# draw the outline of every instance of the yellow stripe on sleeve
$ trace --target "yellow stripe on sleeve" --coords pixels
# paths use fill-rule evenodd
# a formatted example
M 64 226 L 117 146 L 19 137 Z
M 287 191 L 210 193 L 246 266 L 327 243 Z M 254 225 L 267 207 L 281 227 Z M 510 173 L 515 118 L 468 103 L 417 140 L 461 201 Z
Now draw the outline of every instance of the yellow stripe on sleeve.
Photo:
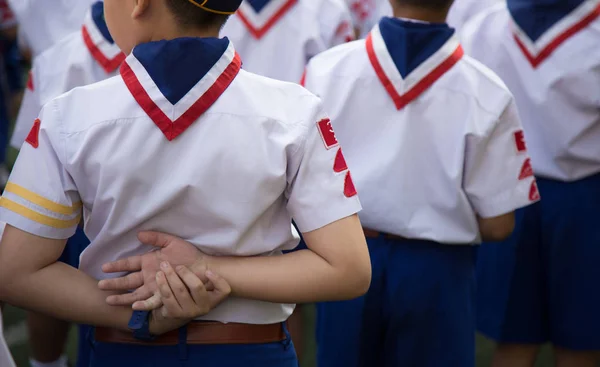
M 75 214 L 82 206 L 81 201 L 71 206 L 62 205 L 49 200 L 21 186 L 14 183 L 9 182 L 5 187 L 5 191 L 16 195 L 30 202 L 50 211 L 54 212 L 58 214 L 69 215 Z
M 77 225 L 80 222 L 81 216 L 79 215 L 75 218 L 71 220 L 63 220 L 50 217 L 39 213 L 20 204 L 10 200 L 4 197 L 0 198 L 0 207 L 2 207 L 35 222 L 51 227 L 61 229 L 70 228 Z

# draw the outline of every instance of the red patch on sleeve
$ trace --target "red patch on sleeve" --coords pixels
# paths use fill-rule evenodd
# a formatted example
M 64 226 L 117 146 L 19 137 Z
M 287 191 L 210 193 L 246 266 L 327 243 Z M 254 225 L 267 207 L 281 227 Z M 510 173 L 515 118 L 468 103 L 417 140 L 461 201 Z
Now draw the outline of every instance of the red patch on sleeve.
M 345 179 L 344 188 L 344 195 L 349 198 L 350 198 L 357 195 L 357 192 L 355 186 L 351 177 L 350 172 L 347 172 Z
M 324 142 L 326 149 L 330 149 L 335 147 L 339 145 L 332 126 L 330 119 L 323 119 L 317 123 L 319 131 Z
M 526 142 L 525 143 L 524 132 L 520 130 L 514 133 L 515 141 L 516 148 L 518 153 L 524 152 L 527 151 Z
M 334 166 L 334 172 L 339 173 L 344 171 L 348 169 L 348 167 L 346 161 L 342 152 L 341 148 L 337 150 Z
M 523 164 L 523 165 L 520 172 L 519 179 L 519 180 L 523 180 L 530 177 L 534 176 L 533 168 L 532 167 L 530 158 L 527 158 Z
M 30 91 L 34 91 L 34 86 L 33 77 L 31 71 L 30 71 L 28 75 L 27 85 L 26 83 L 27 89 L 29 89 Z
M 337 37 L 344 37 L 345 42 L 349 42 L 353 40 L 352 32 L 352 28 L 349 22 L 342 22 L 338 27 L 335 33 Z
M 533 179 L 530 189 L 529 196 L 529 200 L 532 201 L 537 201 L 541 199 L 541 198 L 536 181 L 534 180 Z
M 39 133 L 41 124 L 41 120 L 40 119 L 36 119 L 25 141 L 30 144 L 33 148 L 38 148 L 39 144 Z

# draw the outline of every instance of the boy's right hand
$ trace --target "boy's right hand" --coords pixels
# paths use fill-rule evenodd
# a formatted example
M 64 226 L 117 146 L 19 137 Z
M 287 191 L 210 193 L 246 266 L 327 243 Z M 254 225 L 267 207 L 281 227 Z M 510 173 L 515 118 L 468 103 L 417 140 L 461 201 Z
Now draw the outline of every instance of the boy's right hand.
M 160 271 L 155 275 L 163 306 L 152 311 L 150 322 L 150 334 L 155 335 L 160 335 L 166 332 L 171 331 L 183 326 L 193 320 L 208 313 L 228 297 L 231 292 L 230 285 L 221 277 L 208 271 L 206 275 L 214 286 L 214 291 L 207 291 L 203 282 L 188 268 L 184 266 L 178 266 L 175 270 L 168 262 L 162 262 Z

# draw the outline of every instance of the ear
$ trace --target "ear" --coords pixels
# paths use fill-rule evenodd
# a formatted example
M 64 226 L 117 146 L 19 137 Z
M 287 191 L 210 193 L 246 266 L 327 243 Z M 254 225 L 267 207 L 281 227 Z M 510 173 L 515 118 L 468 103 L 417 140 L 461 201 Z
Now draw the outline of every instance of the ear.
M 146 12 L 149 7 L 150 4 L 150 0 L 135 0 L 135 4 L 131 15 L 133 19 L 136 19 L 140 17 Z

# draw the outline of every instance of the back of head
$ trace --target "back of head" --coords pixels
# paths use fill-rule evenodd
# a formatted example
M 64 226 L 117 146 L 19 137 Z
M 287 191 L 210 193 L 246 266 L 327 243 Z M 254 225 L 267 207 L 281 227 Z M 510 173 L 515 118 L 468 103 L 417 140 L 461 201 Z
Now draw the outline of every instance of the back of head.
M 454 0 L 391 0 L 393 4 L 402 7 L 408 7 L 419 8 L 432 11 L 441 11 L 448 10 L 451 6 Z
M 165 0 L 168 8 L 172 12 L 181 28 L 192 28 L 202 30 L 208 30 L 216 28 L 221 28 L 232 13 L 227 10 L 227 6 L 214 9 L 200 4 L 205 2 L 203 1 L 199 2 L 194 0 Z M 237 8 L 234 4 L 230 9 Z M 213 3 L 219 1 L 212 1 Z
M 394 10 L 394 16 L 419 20 L 435 23 L 445 23 L 449 10 L 455 0 L 389 0 Z
M 184 37 L 218 37 L 220 29 L 231 14 L 234 14 L 243 0 L 104 0 L 105 16 L 111 35 L 122 51 L 128 54 L 136 45 L 153 41 L 166 40 Z

